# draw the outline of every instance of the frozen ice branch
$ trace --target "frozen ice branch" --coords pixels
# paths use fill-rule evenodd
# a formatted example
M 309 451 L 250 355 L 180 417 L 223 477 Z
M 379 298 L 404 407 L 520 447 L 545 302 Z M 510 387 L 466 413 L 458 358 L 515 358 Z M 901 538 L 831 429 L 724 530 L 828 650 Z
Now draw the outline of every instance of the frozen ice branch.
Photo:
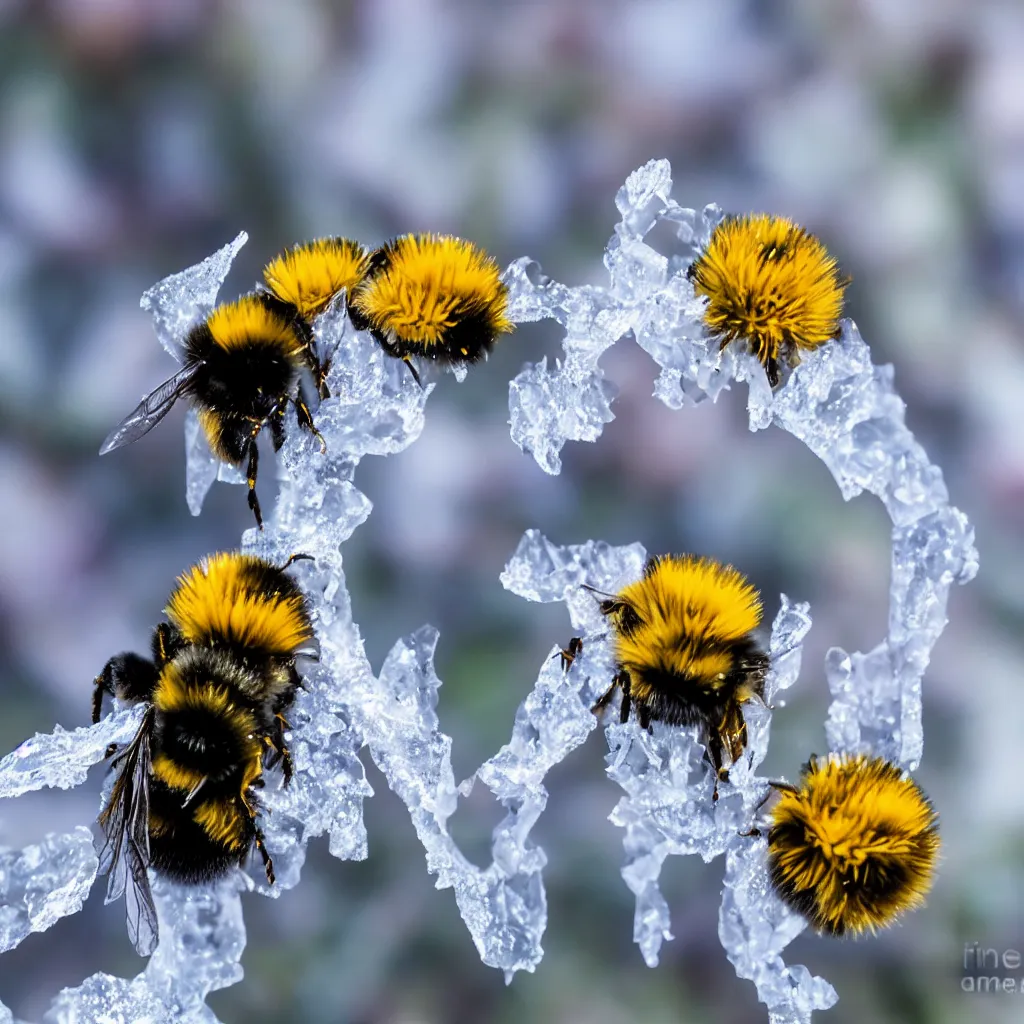
M 344 861 L 368 856 L 361 803 L 372 794 L 359 756 L 364 747 L 407 808 L 438 888 L 451 888 L 483 962 L 511 975 L 539 964 L 546 917 L 542 851 L 529 837 L 546 804 L 545 775 L 597 727 L 589 708 L 615 672 L 601 614 L 582 582 L 612 592 L 639 575 L 646 554 L 639 544 L 617 549 L 596 541 L 560 548 L 529 530 L 502 575 L 504 587 L 531 601 L 564 602 L 585 647 L 568 672 L 546 655 L 537 682 L 517 710 L 509 742 L 460 786 L 454 781 L 450 738 L 440 728 L 433 657 L 439 634 L 428 625 L 396 643 L 376 675 L 367 659 L 345 582 L 341 547 L 372 510 L 353 480 L 362 457 L 400 452 L 419 437 L 433 383 L 422 388 L 367 335 L 354 331 L 341 296 L 314 326 L 319 346 L 333 353 L 330 392 L 315 414 L 327 453 L 305 432 L 292 430 L 276 461 L 282 488 L 265 532 L 247 531 L 242 547 L 280 564 L 295 552 L 313 556 L 293 569 L 311 601 L 321 653 L 289 715 L 296 775 L 289 788 L 266 788 L 264 828 L 278 875 L 274 887 L 239 874 L 215 886 L 184 889 L 157 882 L 160 944 L 141 974 L 130 981 L 99 974 L 57 995 L 47 1021 L 214 1021 L 204 1002 L 209 991 L 238 982 L 245 938 L 240 892 L 248 887 L 275 897 L 298 883 L 308 839 L 327 834 L 332 855 Z M 949 503 L 941 475 L 907 429 L 889 367 L 875 367 L 855 327 L 847 321 L 839 340 L 808 356 L 773 395 L 759 364 L 734 345 L 723 351 L 703 334 L 701 308 L 684 271 L 721 216 L 713 206 L 699 216 L 673 202 L 668 162 L 654 161 L 632 175 L 615 199 L 621 219 L 605 254 L 609 286 L 573 288 L 550 280 L 527 258 L 511 265 L 505 275 L 513 320 L 555 319 L 564 329 L 564 360 L 527 366 L 510 385 L 511 436 L 548 473 L 557 473 L 566 440 L 597 440 L 611 416 L 615 389 L 598 365 L 605 349 L 630 334 L 662 368 L 654 394 L 673 409 L 716 397 L 734 381 L 748 381 L 751 430 L 777 425 L 798 437 L 828 466 L 846 499 L 866 489 L 881 498 L 894 524 L 888 636 L 869 654 L 830 651 L 825 668 L 834 698 L 826 727 L 830 750 L 870 750 L 913 768 L 921 757 L 921 678 L 943 625 L 949 586 L 972 578 L 977 565 L 970 526 Z M 624 880 L 636 897 L 634 938 L 651 967 L 670 932 L 669 910 L 657 884 L 669 855 L 726 856 L 720 939 L 739 976 L 752 979 L 774 1022 L 802 1022 L 837 998 L 830 984 L 782 961 L 780 952 L 805 925 L 768 890 L 764 842 L 747 834 L 767 787 L 756 773 L 767 749 L 771 712 L 748 706 L 749 746 L 716 804 L 693 730 L 607 724 L 608 774 L 624 791 L 611 819 L 624 830 Z M 78 909 L 96 872 L 82 829 L 0 857 L 13 866 L 0 908 L 7 948 Z M 91 728 L 34 737 L 0 763 L 0 796 L 80 783 L 112 742 L 123 743 L 137 728 L 139 709 L 116 713 Z M 156 285 L 143 298 L 164 348 L 178 359 L 185 331 L 211 309 L 245 233 L 204 262 Z M 493 834 L 490 865 L 479 867 L 460 852 L 447 821 L 478 781 L 488 788 L 508 812 Z M 781 597 L 771 634 L 767 699 L 796 682 L 809 608 Z M 196 515 L 212 482 L 240 478 L 211 456 L 194 415 L 186 423 L 187 501 Z M 658 223 L 673 231 L 681 252 L 661 254 L 645 238 Z

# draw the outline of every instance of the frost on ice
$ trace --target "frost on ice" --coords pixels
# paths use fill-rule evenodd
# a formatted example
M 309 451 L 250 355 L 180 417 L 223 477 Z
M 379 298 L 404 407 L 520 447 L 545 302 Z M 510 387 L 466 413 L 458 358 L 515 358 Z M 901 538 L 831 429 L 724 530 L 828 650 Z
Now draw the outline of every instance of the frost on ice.
M 98 974 L 58 994 L 45 1018 L 49 1023 L 214 1021 L 205 996 L 240 979 L 245 936 L 240 893 L 251 889 L 275 898 L 298 883 L 309 838 L 326 834 L 332 855 L 344 861 L 369 855 L 361 803 L 372 794 L 360 756 L 365 750 L 406 805 L 438 888 L 451 888 L 482 961 L 511 977 L 540 963 L 545 922 L 544 853 L 529 837 L 546 804 L 545 774 L 599 726 L 589 709 L 614 674 L 599 605 L 581 584 L 613 592 L 640 575 L 646 552 L 637 544 L 618 548 L 596 541 L 560 548 L 529 530 L 502 575 L 503 586 L 530 601 L 564 602 L 585 648 L 567 672 L 549 655 L 516 714 L 508 743 L 463 783 L 453 778 L 450 740 L 437 719 L 436 630 L 427 625 L 396 642 L 377 675 L 367 660 L 345 582 L 342 546 L 372 510 L 353 480 L 362 457 L 401 452 L 421 433 L 434 372 L 424 366 L 425 388 L 366 335 L 352 330 L 342 295 L 314 326 L 320 347 L 333 354 L 329 398 L 315 413 L 328 453 L 307 433 L 293 427 L 276 461 L 282 489 L 265 531 L 247 531 L 242 548 L 281 564 L 297 551 L 314 557 L 292 570 L 310 597 L 321 650 L 289 715 L 296 775 L 288 789 L 267 786 L 263 824 L 278 884 L 239 871 L 216 885 L 185 889 L 155 879 L 160 944 L 134 980 Z M 841 339 L 806 357 L 773 396 L 758 362 L 734 345 L 723 352 L 700 329 L 700 306 L 684 271 L 722 215 L 714 206 L 698 215 L 672 201 L 670 165 L 656 160 L 632 174 L 615 199 L 621 219 L 605 253 L 608 287 L 570 287 L 551 280 L 525 257 L 507 268 L 511 317 L 518 322 L 552 318 L 564 329 L 564 359 L 527 366 L 510 384 L 511 438 L 549 473 L 558 473 L 565 441 L 599 439 L 617 391 L 598 365 L 604 350 L 630 334 L 662 367 L 654 395 L 676 410 L 718 395 L 734 381 L 747 381 L 751 430 L 775 424 L 799 437 L 828 466 L 846 498 L 867 490 L 881 497 L 894 523 L 889 633 L 871 653 L 829 651 L 825 669 L 834 698 L 826 727 L 830 750 L 871 750 L 913 769 L 921 755 L 920 680 L 944 621 L 948 589 L 977 571 L 972 532 L 964 516 L 949 504 L 941 476 L 909 432 L 889 367 L 874 367 L 854 325 L 846 322 Z M 693 730 L 605 722 L 608 775 L 624 792 L 611 818 L 624 831 L 624 882 L 636 896 L 634 939 L 651 967 L 671 932 L 668 907 L 659 889 L 660 870 L 668 855 L 726 857 L 719 937 L 739 976 L 753 980 L 773 1022 L 804 1022 L 837 999 L 829 983 L 781 960 L 782 949 L 806 926 L 768 890 L 764 840 L 746 834 L 768 789 L 758 772 L 769 739 L 770 711 L 747 707 L 749 747 L 716 802 Z M 6 948 L 78 910 L 97 870 L 84 828 L 22 850 L 0 852 L 0 938 Z M 111 743 L 126 743 L 138 726 L 141 708 L 115 712 L 95 726 L 34 737 L 0 762 L 0 796 L 80 784 Z M 201 264 L 161 281 L 143 297 L 164 348 L 178 359 L 186 330 L 212 308 L 244 233 Z M 490 790 L 507 813 L 493 833 L 490 864 L 474 865 L 458 848 L 447 827 L 460 799 L 480 784 Z M 771 633 L 767 699 L 796 682 L 809 608 L 781 596 Z M 186 420 L 186 502 L 196 515 L 215 479 L 239 483 L 239 473 L 212 458 L 192 413 Z M 676 241 L 665 255 L 646 239 L 659 226 Z

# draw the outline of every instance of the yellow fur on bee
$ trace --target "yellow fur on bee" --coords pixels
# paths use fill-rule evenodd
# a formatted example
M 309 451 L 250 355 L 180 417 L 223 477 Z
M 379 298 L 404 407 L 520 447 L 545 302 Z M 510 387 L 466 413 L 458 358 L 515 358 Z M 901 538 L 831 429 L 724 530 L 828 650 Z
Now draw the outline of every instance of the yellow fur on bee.
M 152 698 L 156 707 L 164 715 L 191 710 L 203 711 L 226 725 L 234 735 L 247 765 L 254 759 L 260 760 L 262 749 L 256 737 L 256 722 L 251 712 L 235 703 L 232 694 L 225 687 L 212 684 L 186 686 L 175 664 L 171 661 L 162 671 Z M 153 758 L 152 773 L 174 791 L 190 792 L 206 778 L 203 772 L 182 764 L 161 752 Z
M 761 600 L 755 588 L 735 569 L 712 560 L 688 556 L 666 556 L 655 560 L 653 567 L 641 579 L 625 587 L 616 597 L 636 614 L 640 623 L 631 629 L 616 628 L 614 642 L 617 663 L 632 675 L 632 694 L 642 702 L 651 692 L 643 678 L 652 670 L 700 681 L 704 688 L 712 691 L 722 686 L 734 663 L 728 645 L 744 638 L 761 623 Z
M 783 790 L 771 813 L 772 826 L 769 835 L 769 859 L 773 886 L 779 894 L 818 929 L 836 935 L 876 930 L 893 922 L 903 912 L 921 905 L 930 886 L 940 846 L 934 809 L 917 785 L 897 766 L 879 758 L 831 754 L 826 758 L 811 758 L 797 787 Z
M 737 338 L 746 338 L 762 363 L 777 359 L 782 345 L 791 345 L 798 349 L 815 349 L 837 335 L 846 280 L 841 277 L 836 262 L 817 238 L 789 219 L 762 214 L 726 218 L 715 229 L 707 245 L 689 271 L 696 293 L 709 299 L 702 319 L 710 332 L 722 339 L 723 345 Z
M 222 444 L 223 424 L 223 418 L 219 413 L 200 406 L 197 410 L 198 420 L 212 452 L 225 461 L 234 463 L 235 459 L 226 452 Z
M 241 850 L 247 841 L 248 837 L 247 821 L 248 815 L 237 797 L 223 797 L 215 800 L 207 801 L 195 809 L 194 820 L 207 834 L 213 842 L 229 850 Z
M 304 320 L 310 321 L 325 309 L 335 295 L 345 288 L 349 298 L 366 273 L 367 253 L 357 242 L 342 238 L 324 238 L 289 248 L 269 263 L 264 270 L 264 279 L 267 286 L 276 297 L 294 306 Z
M 204 644 L 216 639 L 225 640 L 280 656 L 289 656 L 314 636 L 301 594 L 282 595 L 257 589 L 252 580 L 269 567 L 257 557 L 228 552 L 212 555 L 182 575 L 166 607 L 167 615 L 190 643 Z
M 154 776 L 164 783 L 170 789 L 188 794 L 206 778 L 204 772 L 191 769 L 178 763 L 165 754 L 161 753 L 153 758 L 151 769 Z
M 402 236 L 386 249 L 388 260 L 383 270 L 371 276 L 354 301 L 355 308 L 369 320 L 376 329 L 389 336 L 429 348 L 444 342 L 446 333 L 470 314 L 481 317 L 492 335 L 512 331 L 513 325 L 507 316 L 507 293 L 495 261 L 471 242 L 454 236 L 427 234 Z
M 287 320 L 267 307 L 258 297 L 250 295 L 233 302 L 221 304 L 207 317 L 206 325 L 215 344 L 225 351 L 252 346 L 266 346 L 277 350 L 286 358 L 298 358 L 304 349 L 302 341 Z

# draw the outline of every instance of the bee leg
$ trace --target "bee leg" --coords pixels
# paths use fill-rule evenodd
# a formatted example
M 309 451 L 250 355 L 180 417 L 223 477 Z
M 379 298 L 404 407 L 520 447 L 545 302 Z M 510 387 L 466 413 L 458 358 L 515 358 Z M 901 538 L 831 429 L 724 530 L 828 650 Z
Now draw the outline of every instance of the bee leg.
M 118 748 L 118 744 L 114 743 L 109 743 L 104 753 L 104 760 L 107 760 L 113 756 L 117 752 Z
M 273 868 L 273 861 L 266 847 L 264 836 L 261 830 L 254 825 L 254 843 L 262 858 L 268 884 L 274 885 L 276 880 Z
M 154 661 L 158 669 L 161 669 L 167 664 L 186 646 L 185 642 L 179 630 L 167 623 L 161 623 L 154 629 L 151 641 L 151 645 Z
M 282 572 L 296 562 L 306 560 L 315 561 L 315 556 L 303 553 L 295 553 L 290 556 L 280 568 Z
M 129 704 L 136 704 L 150 699 L 157 680 L 157 671 L 154 663 L 131 652 L 126 652 L 109 659 L 100 674 L 95 678 L 92 703 L 92 720 L 94 724 L 98 722 L 102 713 L 102 704 L 104 693 Z
M 283 404 L 278 406 L 274 413 L 269 418 L 269 424 L 271 432 L 274 450 L 279 451 L 283 445 L 285 440 L 284 423 L 285 405 Z
M 253 841 L 262 858 L 268 883 L 273 885 L 275 881 L 272 858 L 266 848 L 264 835 L 257 822 L 256 810 L 248 798 L 248 788 L 240 794 L 241 802 L 250 821 L 253 831 Z M 264 783 L 261 775 L 251 783 L 249 788 L 255 786 L 260 789 Z M 247 854 L 243 853 L 241 860 L 243 867 L 247 858 Z
M 423 384 L 419 375 L 409 356 L 402 357 L 403 361 L 408 368 L 414 380 L 421 389 L 423 388 Z
M 653 732 L 650 714 L 650 710 L 648 706 L 644 704 L 638 704 L 637 707 L 640 727 L 648 732 Z
M 314 425 L 310 411 L 304 400 L 300 397 L 295 397 L 294 402 L 296 412 L 296 416 L 300 427 L 307 429 L 318 439 L 320 446 L 320 453 L 325 454 L 327 450 L 327 446 L 323 437 Z
M 710 764 L 715 773 L 715 779 L 712 799 L 716 802 L 719 798 L 719 782 L 729 782 L 729 770 L 723 766 L 723 756 L 724 750 L 721 735 L 717 730 L 708 735 L 705 746 L 705 758 Z
M 574 637 L 570 639 L 567 647 L 563 649 L 555 656 L 561 658 L 561 666 L 564 671 L 568 671 L 576 657 L 582 650 L 583 646 L 582 638 Z
M 273 734 L 267 737 L 268 742 L 275 752 L 280 758 L 282 763 L 283 785 L 288 787 L 294 775 L 294 764 L 291 753 L 284 740 L 284 732 L 291 729 L 291 725 L 281 713 L 276 713 Z
M 312 354 L 313 375 L 316 388 L 319 399 L 323 401 L 331 397 L 331 392 L 326 382 L 331 366 L 331 358 L 329 357 L 321 361 L 317 360 L 316 356 Z
M 248 503 L 255 516 L 258 528 L 263 530 L 263 521 L 259 503 L 255 488 L 258 470 L 258 448 L 255 436 L 253 436 L 248 443 L 249 452 L 247 469 L 248 497 Z
M 620 672 L 615 678 L 614 682 L 617 682 L 622 692 L 622 701 L 620 707 L 620 724 L 626 723 L 629 718 L 631 706 L 631 681 L 627 672 Z
M 740 832 L 737 834 L 741 837 L 762 838 L 762 833 L 761 829 L 754 827 Z
M 105 668 L 103 673 L 95 678 L 92 705 L 92 713 L 91 719 L 94 725 L 100 721 L 104 693 L 108 692 L 106 679 L 107 669 Z
M 617 687 L 618 683 L 614 679 L 612 683 L 604 693 L 594 704 L 591 709 L 592 713 L 599 714 L 609 705 Z
M 622 677 L 626 673 L 620 673 L 614 676 L 610 686 L 591 708 L 592 713 L 599 715 L 610 703 L 616 689 L 622 685 Z
M 769 356 L 765 361 L 765 365 L 766 373 L 769 385 L 773 389 L 779 384 L 781 377 L 778 363 L 775 357 Z

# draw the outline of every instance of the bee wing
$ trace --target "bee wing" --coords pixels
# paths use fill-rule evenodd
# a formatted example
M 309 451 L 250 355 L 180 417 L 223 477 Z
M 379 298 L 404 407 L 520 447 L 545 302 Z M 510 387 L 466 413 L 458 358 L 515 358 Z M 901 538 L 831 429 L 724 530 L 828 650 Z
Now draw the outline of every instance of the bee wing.
M 147 872 L 149 857 L 148 825 L 149 821 L 149 777 L 151 764 L 150 735 L 154 709 L 149 708 L 133 741 L 118 758 L 122 763 L 108 802 L 98 818 L 107 840 L 99 856 L 100 871 L 110 875 L 105 902 L 110 903 L 125 894 L 129 938 L 140 955 L 149 955 L 156 946 L 157 936 L 156 912 Z
M 182 369 L 163 383 L 141 401 L 138 406 L 121 421 L 107 437 L 100 448 L 100 455 L 104 454 L 138 440 L 162 420 L 185 391 L 200 367 L 196 365 Z

